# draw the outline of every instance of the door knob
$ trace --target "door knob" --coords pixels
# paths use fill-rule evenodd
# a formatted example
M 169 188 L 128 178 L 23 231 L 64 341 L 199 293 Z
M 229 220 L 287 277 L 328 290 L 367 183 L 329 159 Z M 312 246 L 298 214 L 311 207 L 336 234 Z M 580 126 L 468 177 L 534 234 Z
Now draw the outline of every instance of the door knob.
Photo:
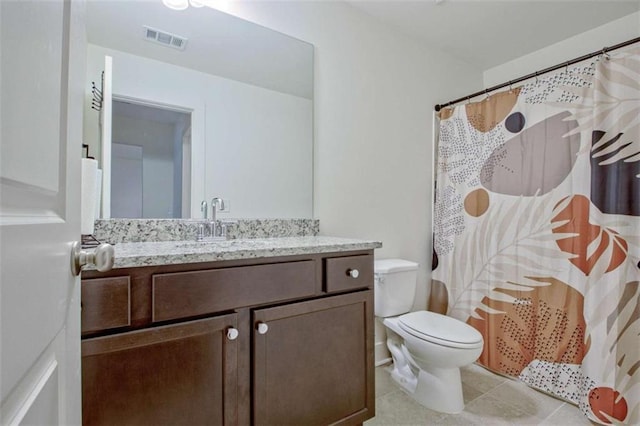
M 83 266 L 89 264 L 94 265 L 98 271 L 102 272 L 111 270 L 113 267 L 115 258 L 113 246 L 105 243 L 101 244 L 92 250 L 82 250 L 80 241 L 75 241 L 72 246 L 71 259 L 71 269 L 74 276 L 78 276 L 80 273 Z
M 348 271 L 348 275 L 352 278 L 356 279 L 359 277 L 359 273 L 360 274 L 358 269 L 349 269 Z

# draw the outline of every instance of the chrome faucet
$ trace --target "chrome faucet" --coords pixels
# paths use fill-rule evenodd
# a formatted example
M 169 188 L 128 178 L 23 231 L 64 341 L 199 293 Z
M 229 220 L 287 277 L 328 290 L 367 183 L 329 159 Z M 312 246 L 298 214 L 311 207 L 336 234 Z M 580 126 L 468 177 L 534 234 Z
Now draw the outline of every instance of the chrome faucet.
M 218 197 L 214 197 L 211 201 L 211 216 L 210 227 L 211 237 L 215 237 L 219 236 L 220 232 L 218 231 L 216 213 L 218 206 L 222 210 L 225 208 L 223 199 Z
M 203 222 L 198 225 L 198 229 L 196 235 L 196 241 L 202 241 L 208 236 L 206 221 L 208 217 L 208 213 L 207 202 L 203 200 L 200 207 L 202 215 Z
M 224 199 L 215 196 L 211 201 L 211 218 L 208 217 L 208 205 L 206 201 L 202 201 L 200 206 L 203 218 L 203 221 L 198 225 L 198 229 L 196 235 L 196 241 L 210 241 L 225 240 L 227 237 L 227 226 L 236 222 L 234 221 L 223 221 L 218 227 L 218 222 L 216 217 L 217 209 L 224 210 L 225 208 Z
M 202 218 L 206 220 L 208 216 L 207 210 L 208 210 L 207 202 L 204 200 L 201 202 L 201 206 Z
M 216 197 L 215 197 L 211 200 L 212 212 L 212 220 L 215 221 L 216 219 L 216 209 L 218 206 L 220 210 L 224 210 L 225 207 L 223 199 Z

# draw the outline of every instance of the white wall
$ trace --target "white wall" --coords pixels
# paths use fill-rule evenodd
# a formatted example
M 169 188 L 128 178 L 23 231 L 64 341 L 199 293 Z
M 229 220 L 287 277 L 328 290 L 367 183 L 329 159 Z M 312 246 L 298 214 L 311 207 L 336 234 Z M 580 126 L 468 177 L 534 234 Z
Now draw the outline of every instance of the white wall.
M 314 216 L 320 220 L 321 234 L 379 240 L 383 242 L 383 248 L 375 251 L 378 258 L 403 258 L 421 263 L 415 308 L 425 308 L 427 298 L 427 283 L 430 278 L 431 236 L 432 112 L 435 105 L 477 90 L 482 84 L 482 71 L 459 61 L 435 49 L 429 49 L 342 2 L 231 2 L 228 12 L 309 42 L 315 45 L 314 140 Z M 377 327 L 376 337 L 378 350 L 383 335 Z
M 490 69 L 484 71 L 484 88 L 499 84 L 566 61 L 606 47 L 614 45 L 640 36 L 640 12 L 637 12 L 549 46 L 545 48 Z
M 88 81 L 98 80 L 105 55 L 113 56 L 113 96 L 133 98 L 185 109 L 192 112 L 192 195 L 191 208 L 194 216 L 198 218 L 200 202 L 215 197 L 231 200 L 231 209 L 227 217 L 257 218 L 274 217 L 312 217 L 312 154 L 311 113 L 313 106 L 311 100 L 290 95 L 101 47 L 89 44 L 88 53 Z M 92 153 L 97 152 L 97 113 L 88 109 L 85 120 L 85 141 L 90 141 Z
M 223 198 L 231 206 L 227 217 L 258 218 L 310 218 L 313 214 L 312 184 L 313 174 L 311 169 L 313 148 L 312 139 L 312 100 L 239 83 L 207 87 L 207 104 L 206 119 L 207 131 L 205 192 L 209 201 L 213 197 Z M 225 101 L 233 98 L 233 102 Z
M 379 258 L 398 257 L 420 262 L 420 288 L 417 306 L 425 306 L 426 296 L 424 289 L 431 257 L 430 249 L 431 227 L 431 153 L 432 113 L 434 105 L 464 94 L 481 86 L 481 71 L 434 49 L 429 49 L 343 2 L 231 2 L 227 12 L 312 43 L 315 47 L 314 139 L 314 216 L 320 220 L 321 234 L 381 240 L 385 246 L 375 252 Z

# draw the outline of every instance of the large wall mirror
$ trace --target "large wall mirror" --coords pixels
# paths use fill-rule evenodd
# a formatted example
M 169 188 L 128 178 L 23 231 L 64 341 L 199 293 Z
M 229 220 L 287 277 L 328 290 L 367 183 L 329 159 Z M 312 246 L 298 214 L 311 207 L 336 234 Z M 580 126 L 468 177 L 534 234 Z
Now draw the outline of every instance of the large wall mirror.
M 226 201 L 221 217 L 238 218 L 313 218 L 313 48 L 310 44 L 208 7 L 190 8 L 179 11 L 166 8 L 161 1 L 116 1 L 89 0 L 87 4 L 87 84 L 84 137 L 91 154 L 110 171 L 109 213 L 106 217 L 177 218 L 202 218 L 200 203 L 218 197 Z M 92 109 L 91 81 L 101 88 L 101 75 L 105 68 L 105 58 L 110 58 L 112 105 L 107 112 Z M 110 122 L 110 137 L 103 145 L 101 127 Z M 103 146 L 110 141 L 110 149 L 103 155 Z

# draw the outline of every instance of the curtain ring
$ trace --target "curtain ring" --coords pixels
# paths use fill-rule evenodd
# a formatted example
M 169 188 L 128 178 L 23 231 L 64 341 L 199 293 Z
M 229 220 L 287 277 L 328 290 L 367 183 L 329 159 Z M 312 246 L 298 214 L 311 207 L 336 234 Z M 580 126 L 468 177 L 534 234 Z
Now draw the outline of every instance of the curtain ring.
M 468 96 L 467 99 L 467 103 L 469 106 L 470 102 L 470 96 Z
M 607 59 L 608 60 L 610 59 L 610 55 L 607 53 L 606 48 L 607 47 L 603 47 L 602 52 L 603 58 Z
M 538 71 L 535 71 L 535 78 L 536 84 L 539 82 L 538 77 Z
M 488 93 L 488 89 L 485 89 L 485 100 L 489 99 L 490 97 L 490 95 Z
M 512 85 L 512 81 L 510 79 L 509 82 L 509 93 L 512 93 L 513 91 Z
M 570 62 L 571 61 L 567 61 L 565 68 L 565 73 L 568 73 L 568 69 Z

